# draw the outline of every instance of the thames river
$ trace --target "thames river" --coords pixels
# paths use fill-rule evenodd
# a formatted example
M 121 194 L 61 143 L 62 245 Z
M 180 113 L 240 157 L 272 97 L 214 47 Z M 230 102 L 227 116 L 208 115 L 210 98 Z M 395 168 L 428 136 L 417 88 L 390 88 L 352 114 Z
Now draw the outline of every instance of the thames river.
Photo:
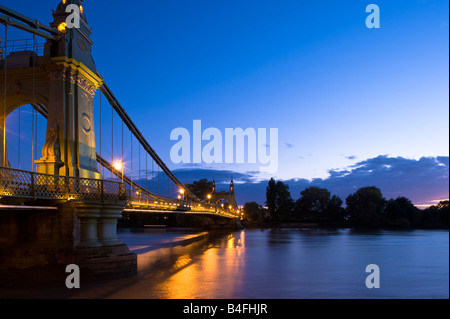
M 208 233 L 200 231 L 170 230 L 120 229 L 119 236 L 138 256 L 138 276 L 104 283 L 74 292 L 71 298 L 200 299 L 263 299 L 342 298 L 346 299 L 363 298 L 449 298 L 449 231 L 428 230 L 394 231 L 385 230 L 365 232 L 348 229 L 325 230 L 321 229 L 249 229 L 225 233 Z M 375 264 L 379 269 L 379 288 L 366 288 L 366 278 L 372 274 L 366 271 L 366 265 Z

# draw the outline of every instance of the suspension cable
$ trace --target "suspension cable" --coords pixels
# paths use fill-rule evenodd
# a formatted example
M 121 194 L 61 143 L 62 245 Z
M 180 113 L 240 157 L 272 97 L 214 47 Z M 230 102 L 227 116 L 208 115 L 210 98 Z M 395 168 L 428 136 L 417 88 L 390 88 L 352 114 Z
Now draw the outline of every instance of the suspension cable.
M 18 128 L 18 169 L 20 170 L 21 150 L 21 107 L 19 107 L 18 112 L 18 117 L 19 121 Z
M 133 189 L 133 135 L 131 131 L 130 130 L 131 135 L 130 133 L 131 138 L 130 136 L 131 143 L 130 141 L 131 151 L 131 164 L 130 162 L 131 169 L 131 175 L 130 173 L 131 180 L 131 192 Z
M 34 126 L 35 120 L 34 122 L 35 114 L 35 110 L 33 106 L 31 104 L 32 110 L 32 119 L 31 117 L 32 125 L 32 162 L 31 164 L 32 168 L 32 172 L 34 172 L 34 157 L 35 151 L 34 153 L 35 136 L 35 130 Z
M 33 57 L 32 62 L 32 98 L 33 100 L 31 105 L 33 109 L 32 114 L 32 131 L 33 129 L 32 136 L 32 172 L 36 171 L 35 170 L 35 161 L 37 158 L 36 154 L 37 144 L 37 116 L 35 108 L 33 104 L 35 103 L 35 60 Z M 35 36 L 33 33 L 33 52 L 35 52 Z
M 122 182 L 123 184 L 123 180 L 124 164 L 124 151 L 123 147 L 124 143 L 123 144 L 124 130 L 124 123 L 122 119 L 121 139 L 121 168 L 122 178 Z
M 154 161 L 152 157 L 152 184 L 151 188 L 153 193 L 154 193 Z
M 141 179 L 140 181 L 141 176 L 141 172 L 140 171 L 141 167 L 140 163 L 141 164 L 140 152 L 141 146 L 139 142 L 138 147 L 138 183 L 140 187 L 141 185 Z
M 3 117 L 3 157 L 2 166 L 6 167 L 6 114 L 7 92 L 7 45 L 8 27 L 6 23 L 5 26 L 5 31 L 4 60 L 4 96 Z
M 112 162 L 114 166 L 114 110 L 111 106 L 111 147 L 111 164 Z M 111 178 L 114 178 L 114 174 L 112 172 L 111 174 Z
M 99 102 L 99 126 L 100 130 L 99 139 L 99 148 L 100 157 L 102 157 L 102 92 L 100 89 Z M 101 171 L 103 178 L 104 176 L 104 168 L 102 164 Z
M 176 185 L 185 190 L 186 194 L 191 198 L 195 200 L 201 200 L 187 188 L 179 181 L 162 160 L 151 147 L 145 139 L 142 134 L 137 128 L 123 108 L 113 94 L 107 85 L 104 82 L 101 89 L 108 100 L 111 106 L 115 109 L 117 113 L 124 121 L 131 133 L 135 136 L 138 141 L 155 161 L 158 165 Z
M 147 176 L 148 172 L 147 161 L 148 155 L 149 154 L 145 153 L 145 166 L 146 168 L 145 173 L 146 171 L 145 176 L 145 189 L 149 190 L 148 189 L 148 178 Z M 148 204 L 148 195 L 147 197 L 147 206 Z

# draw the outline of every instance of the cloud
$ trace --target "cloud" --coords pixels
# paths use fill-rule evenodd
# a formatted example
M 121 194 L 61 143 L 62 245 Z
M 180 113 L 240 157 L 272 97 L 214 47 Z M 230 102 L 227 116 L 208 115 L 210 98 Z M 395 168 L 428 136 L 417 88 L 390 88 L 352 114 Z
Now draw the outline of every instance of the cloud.
M 285 146 L 288 148 L 292 148 L 295 146 L 293 144 L 289 143 L 285 143 Z
M 349 156 L 345 156 L 346 159 L 353 160 L 357 158 L 357 156 L 353 155 Z
M 203 178 L 210 180 L 215 180 L 217 185 L 224 184 L 229 184 L 232 179 L 238 182 L 250 183 L 254 180 L 254 176 L 260 172 L 241 173 L 229 170 L 203 169 L 192 169 L 187 168 L 183 169 L 179 169 L 173 170 L 173 174 L 184 184 L 191 183 L 194 181 L 199 180 Z
M 310 186 L 317 186 L 326 188 L 343 199 L 360 187 L 373 186 L 379 187 L 387 199 L 402 196 L 409 198 L 416 204 L 431 204 L 434 199 L 439 198 L 449 198 L 449 157 L 423 157 L 418 160 L 399 157 L 389 157 L 386 155 L 381 155 L 377 157 L 358 162 L 343 170 L 329 170 L 329 178 L 321 179 L 316 179 L 310 182 Z M 297 188 L 294 183 L 292 188 Z
M 433 200 L 449 198 L 449 157 L 423 157 L 417 160 L 400 157 L 390 157 L 386 154 L 360 161 L 346 168 L 329 170 L 329 177 L 310 180 L 299 178 L 295 178 L 283 181 L 290 187 L 291 196 L 294 200 L 298 199 L 301 191 L 310 186 L 316 186 L 326 188 L 333 194 L 339 195 L 344 201 L 348 195 L 354 193 L 359 187 L 374 186 L 380 188 L 385 198 L 389 199 L 404 196 L 412 200 L 415 205 L 425 205 L 434 204 Z M 240 183 L 235 185 L 238 203 L 243 204 L 249 201 L 254 201 L 264 205 L 267 181 L 255 182 L 258 172 L 251 171 L 244 173 L 238 173 L 228 170 L 184 169 L 173 172 L 183 183 L 190 183 L 201 178 L 215 179 L 218 184 L 228 184 L 231 178 Z

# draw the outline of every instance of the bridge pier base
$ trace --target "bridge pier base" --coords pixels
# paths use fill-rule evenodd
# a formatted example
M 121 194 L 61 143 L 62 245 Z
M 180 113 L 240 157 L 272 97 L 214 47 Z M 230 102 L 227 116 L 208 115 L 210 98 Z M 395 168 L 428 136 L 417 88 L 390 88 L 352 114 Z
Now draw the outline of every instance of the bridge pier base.
M 118 239 L 117 232 L 117 223 L 121 216 L 122 207 L 106 205 L 102 207 L 102 208 L 100 217 L 98 221 L 97 231 L 99 240 L 102 246 L 109 246 L 120 245 L 124 243 Z
M 73 207 L 69 206 L 69 209 L 73 209 L 76 210 L 76 215 L 80 222 L 80 240 L 76 247 L 82 248 L 93 247 L 100 247 L 102 246 L 98 239 L 98 230 L 97 232 L 98 224 L 98 220 L 101 215 L 101 205 L 97 205 L 80 203 Z
M 137 273 L 137 256 L 128 249 L 127 245 L 118 239 L 116 228 L 117 221 L 125 204 L 120 201 L 113 203 L 91 202 L 77 202 L 71 201 L 60 205 L 57 209 L 41 210 L 0 210 L 0 273 L 9 274 L 8 270 L 14 273 L 19 271 L 25 276 L 31 275 L 39 271 L 49 274 L 41 277 L 57 279 L 66 278 L 65 267 L 70 264 L 76 264 L 80 267 L 83 278 L 94 278 L 105 275 L 133 275 Z
M 115 275 L 119 274 L 128 275 L 133 275 L 137 273 L 137 256 L 128 249 L 127 245 L 117 238 L 117 222 L 125 205 L 118 204 L 114 205 L 110 204 L 92 204 L 81 202 L 66 205 L 65 209 L 71 209 L 76 212 L 80 226 L 80 238 L 75 248 L 74 257 L 75 262 L 87 277 L 93 277 L 107 275 Z

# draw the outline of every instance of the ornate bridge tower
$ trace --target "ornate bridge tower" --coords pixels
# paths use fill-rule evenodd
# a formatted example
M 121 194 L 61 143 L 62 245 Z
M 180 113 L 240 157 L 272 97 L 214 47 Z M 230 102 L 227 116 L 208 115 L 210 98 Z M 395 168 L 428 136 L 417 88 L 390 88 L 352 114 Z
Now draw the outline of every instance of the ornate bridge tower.
M 34 47 L 18 52 L 0 52 L 0 166 L 9 167 L 3 121 L 13 111 L 24 104 L 43 105 L 47 112 L 46 142 L 42 150 L 42 157 L 34 162 L 38 165 L 38 173 L 69 176 L 78 182 L 95 183 L 92 179 L 102 179 L 97 167 L 93 110 L 93 102 L 95 91 L 103 85 L 102 80 L 97 71 L 91 52 L 92 42 L 90 38 L 91 31 L 84 13 L 81 0 L 62 0 L 53 12 L 54 21 L 45 29 L 54 34 L 47 37 L 43 56 L 38 56 Z M 117 238 L 117 222 L 126 203 L 125 198 L 113 199 L 93 199 L 81 197 L 55 203 L 50 201 L 50 206 L 57 206 L 58 213 L 28 210 L 26 219 L 22 218 L 21 208 L 0 214 L 0 233 L 5 234 L 0 241 L 0 255 L 10 257 L 11 263 L 7 265 L 6 258 L 1 260 L 0 267 L 18 266 L 23 268 L 46 265 L 55 259 L 58 264 L 76 263 L 93 271 L 128 272 L 136 272 L 136 255 L 130 252 L 127 246 Z M 29 25 L 37 24 L 30 32 L 39 34 L 38 22 L 11 11 L 11 15 Z M 79 10 L 79 23 L 72 27 L 70 22 L 78 22 L 73 20 Z M 104 194 L 104 187 L 97 187 L 95 193 Z M 11 19 L 3 20 L 6 26 L 15 24 Z M 16 257 L 24 255 L 24 250 L 28 256 L 26 260 Z M 26 25 L 22 24 L 20 28 L 28 31 Z M 26 234 L 20 229 L 27 229 Z
M 98 179 L 101 178 L 97 168 L 93 111 L 93 100 L 95 92 L 102 84 L 102 80 L 99 76 L 91 52 L 92 42 L 90 38 L 91 30 L 88 25 L 80 0 L 63 0 L 58 4 L 57 9 L 53 11 L 54 20 L 50 25 L 61 32 L 61 37 L 59 41 L 47 40 L 43 57 L 38 57 L 36 53 L 31 51 L 13 52 L 8 55 L 3 62 L 3 73 L 0 80 L 1 88 L 5 87 L 4 81 L 6 77 L 6 91 L 2 90 L 0 110 L 6 110 L 0 114 L 0 123 L 3 123 L 3 117 L 22 105 L 29 104 L 42 104 L 46 106 L 48 111 L 46 142 L 42 151 L 42 158 L 36 161 L 40 173 Z M 74 14 L 68 9 L 68 5 L 75 5 L 80 9 L 79 22 L 79 27 L 68 27 L 66 20 Z M 5 147 L 1 147 L 1 160 L 0 165 L 8 166 L 7 158 L 2 154 Z M 7 160 L 3 163 L 4 156 Z

